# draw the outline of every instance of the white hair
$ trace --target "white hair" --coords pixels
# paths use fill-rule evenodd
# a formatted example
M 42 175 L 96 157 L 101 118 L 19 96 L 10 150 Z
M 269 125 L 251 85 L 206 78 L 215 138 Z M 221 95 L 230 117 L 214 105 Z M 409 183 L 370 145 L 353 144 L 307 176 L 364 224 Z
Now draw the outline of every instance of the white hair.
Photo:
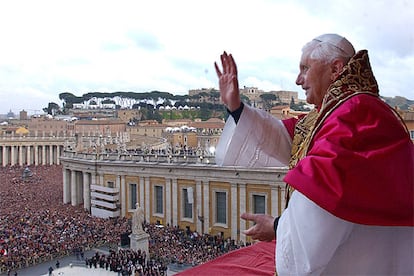
M 315 38 L 309 42 L 302 48 L 302 52 L 310 52 L 309 55 L 310 58 L 320 60 L 324 62 L 329 63 L 338 58 L 343 60 L 346 64 L 351 57 L 355 55 L 355 50 L 352 44 L 344 37 L 340 36 L 336 34 L 325 34 Z

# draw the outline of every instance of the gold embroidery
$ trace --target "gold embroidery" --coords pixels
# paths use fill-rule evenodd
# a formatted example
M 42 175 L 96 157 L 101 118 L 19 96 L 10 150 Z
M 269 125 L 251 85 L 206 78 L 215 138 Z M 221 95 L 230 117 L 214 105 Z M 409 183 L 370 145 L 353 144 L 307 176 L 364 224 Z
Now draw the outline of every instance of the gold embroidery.
M 370 66 L 367 50 L 362 50 L 357 53 L 348 63 L 343 69 L 339 77 L 328 89 L 319 112 L 316 108 L 310 112 L 303 118 L 296 123 L 294 137 L 292 143 L 291 157 L 288 168 L 293 169 L 301 159 L 305 157 L 307 154 L 314 136 L 325 120 L 332 112 L 344 102 L 355 95 L 362 94 L 369 94 L 378 97 L 378 86 Z M 289 200 L 294 188 L 287 184 L 286 187 L 286 208 Z
M 318 113 L 317 109 L 314 109 L 296 123 L 295 128 L 293 142 L 292 140 L 291 158 L 289 162 L 289 167 L 290 169 L 294 168 L 300 159 L 303 158 L 303 154 L 305 151 L 304 147 L 305 143 L 304 142 L 309 135 L 313 127 L 317 117 L 318 117 Z M 285 200 L 286 204 L 285 209 L 287 207 L 290 197 L 294 190 L 294 188 L 288 184 L 286 184 L 286 189 Z

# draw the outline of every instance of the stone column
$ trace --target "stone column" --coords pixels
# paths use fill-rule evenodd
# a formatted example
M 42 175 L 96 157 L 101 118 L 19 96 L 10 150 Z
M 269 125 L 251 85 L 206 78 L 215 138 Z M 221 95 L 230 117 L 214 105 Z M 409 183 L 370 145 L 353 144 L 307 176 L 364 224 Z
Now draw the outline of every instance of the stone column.
M 90 186 L 90 178 L 89 176 L 90 174 L 86 172 L 83 172 L 83 197 L 84 209 L 90 213 L 91 209 L 90 210 L 91 205 L 91 201 Z
M 12 145 L 11 148 L 11 156 L 10 165 L 13 166 L 16 164 L 15 161 L 15 146 Z
M 53 151 L 54 146 L 53 145 L 49 145 L 50 152 L 49 153 L 49 164 L 52 165 L 54 164 L 54 160 Z
M 209 233 L 210 235 L 210 216 L 209 218 L 210 212 L 210 199 L 209 182 L 207 181 L 208 182 L 203 182 L 203 191 L 204 199 L 203 203 L 204 207 L 204 226 L 205 232 Z
M 178 188 L 177 179 L 172 179 L 172 214 L 173 226 L 179 225 L 178 224 Z
M 239 188 L 240 196 L 239 200 L 240 204 L 239 209 L 241 214 L 245 212 L 246 212 L 246 184 L 242 183 L 243 184 L 239 184 Z M 240 239 L 244 242 L 246 242 L 246 235 L 242 234 L 245 229 L 246 231 L 246 222 L 247 221 L 239 219 L 240 227 Z
M 96 175 L 95 173 L 91 173 L 91 185 L 97 185 L 96 178 L 97 180 Z
M 4 168 L 8 163 L 7 157 L 8 155 L 7 156 L 8 152 L 8 148 L 7 146 L 3 146 L 2 159 L 2 164 Z
M 77 199 L 78 196 L 77 191 L 76 175 L 76 171 L 75 170 L 71 170 L 71 202 L 72 206 L 76 206 L 78 204 Z
M 237 196 L 237 183 L 231 183 L 231 194 L 230 198 L 231 202 L 230 206 L 231 210 L 230 209 L 231 219 L 231 238 L 235 240 L 237 240 L 237 237 L 238 223 L 240 219 L 238 217 L 237 202 L 239 199 Z
M 97 185 L 101 185 L 104 186 L 104 177 L 103 173 L 99 173 L 99 184 Z
M 172 197 L 171 192 L 171 179 L 167 178 L 166 177 L 166 182 L 165 186 L 166 186 L 165 190 L 166 200 L 166 209 L 165 220 L 165 224 L 167 224 L 167 223 L 171 225 L 172 223 L 172 219 L 171 221 L 172 216 L 172 212 L 171 197 Z
M 125 176 L 123 175 L 121 176 L 117 176 L 117 182 L 120 177 L 120 188 L 121 194 L 120 198 L 121 202 L 120 201 L 121 215 L 123 217 L 125 217 L 127 212 L 127 207 L 128 209 L 126 202 L 126 193 L 125 180 Z
M 280 213 L 282 213 L 285 208 L 286 204 L 286 193 L 287 191 L 285 187 L 281 187 L 280 189 L 281 193 L 280 197 L 281 199 L 280 210 L 281 208 Z
M 149 177 L 145 177 L 144 179 L 145 183 L 145 218 L 146 222 L 149 222 L 150 220 L 150 203 L 152 202 L 150 198 L 150 193 L 151 195 L 150 188 L 150 179 Z
M 29 167 L 32 163 L 31 154 L 31 147 L 29 144 L 27 147 L 27 151 L 26 162 Z
M 274 217 L 276 217 L 280 215 L 279 208 L 278 190 L 278 186 L 274 185 L 272 185 L 271 188 L 271 215 Z
M 146 206 L 144 205 L 145 201 L 144 194 L 145 196 L 145 176 L 144 178 L 143 176 L 139 178 L 139 205 L 142 207 Z
M 18 150 L 18 162 L 19 166 L 23 166 L 23 146 L 21 145 L 19 145 Z
M 39 164 L 39 156 L 38 147 L 39 147 L 36 143 L 34 146 L 34 162 L 35 166 L 38 166 Z
M 58 145 L 56 149 L 56 157 L 57 155 L 56 160 L 56 164 L 59 165 L 60 165 L 60 147 L 62 146 Z
M 46 165 L 46 145 L 42 145 L 42 165 Z
M 63 169 L 63 203 L 65 204 L 70 203 L 71 198 L 71 194 L 70 180 L 68 176 L 69 172 L 69 170 L 67 169 Z
M 205 230 L 203 229 L 204 223 L 204 217 L 202 205 L 202 181 L 200 180 L 196 180 L 196 226 L 197 232 L 203 234 Z

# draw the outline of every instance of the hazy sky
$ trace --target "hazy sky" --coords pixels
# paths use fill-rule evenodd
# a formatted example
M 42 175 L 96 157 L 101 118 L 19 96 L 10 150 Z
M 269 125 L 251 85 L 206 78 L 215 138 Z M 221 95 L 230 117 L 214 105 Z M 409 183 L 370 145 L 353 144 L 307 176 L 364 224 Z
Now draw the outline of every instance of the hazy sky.
M 372 66 L 383 96 L 402 96 L 414 100 L 414 0 L 349 0 L 345 1 L 301 0 L 288 1 L 268 0 L 215 0 L 201 1 L 193 0 L 107 1 L 75 0 L 68 1 L 15 0 L 0 2 L 0 115 L 11 110 L 16 113 L 23 109 L 30 113 L 39 112 L 51 102 L 61 105 L 58 95 L 63 92 L 70 92 L 77 96 L 94 91 L 104 92 L 127 91 L 144 92 L 156 90 L 183 95 L 191 89 L 219 87 L 213 64 L 224 50 L 233 53 L 238 66 L 240 86 L 253 86 L 265 91 L 276 90 L 291 90 L 299 92 L 299 97 L 304 99 L 304 93 L 295 83 L 302 46 L 314 37 L 324 33 L 338 33 L 348 38 L 357 50 L 368 49 Z

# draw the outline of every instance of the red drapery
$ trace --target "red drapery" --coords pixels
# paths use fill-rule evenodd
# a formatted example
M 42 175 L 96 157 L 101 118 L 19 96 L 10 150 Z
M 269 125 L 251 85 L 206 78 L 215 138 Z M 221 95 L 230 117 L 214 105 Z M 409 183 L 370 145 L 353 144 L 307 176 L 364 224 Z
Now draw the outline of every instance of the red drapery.
M 177 275 L 183 276 L 196 275 L 231 275 L 235 276 L 254 275 L 263 275 L 275 276 L 275 241 L 271 242 L 258 242 L 253 245 L 249 246 L 230 252 L 204 264 L 200 265 L 179 273 Z

